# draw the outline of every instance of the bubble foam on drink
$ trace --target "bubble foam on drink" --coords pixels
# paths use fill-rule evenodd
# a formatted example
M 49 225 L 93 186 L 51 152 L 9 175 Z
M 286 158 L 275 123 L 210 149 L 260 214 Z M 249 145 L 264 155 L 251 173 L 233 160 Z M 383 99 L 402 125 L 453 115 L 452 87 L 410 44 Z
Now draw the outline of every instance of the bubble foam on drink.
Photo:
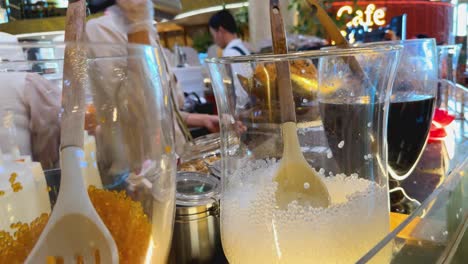
M 353 263 L 361 257 L 386 235 L 389 230 L 389 215 L 387 189 L 369 180 L 358 178 L 356 174 L 349 176 L 340 174 L 330 177 L 325 177 L 321 174 L 331 196 L 332 202 L 330 208 L 315 208 L 308 206 L 301 206 L 295 201 L 289 204 L 287 210 L 281 210 L 276 207 L 275 193 L 278 184 L 273 180 L 279 163 L 274 160 L 259 160 L 251 162 L 243 163 L 242 168 L 228 177 L 221 203 L 222 238 L 225 253 L 231 263 Z M 382 263 L 389 262 L 382 259 Z

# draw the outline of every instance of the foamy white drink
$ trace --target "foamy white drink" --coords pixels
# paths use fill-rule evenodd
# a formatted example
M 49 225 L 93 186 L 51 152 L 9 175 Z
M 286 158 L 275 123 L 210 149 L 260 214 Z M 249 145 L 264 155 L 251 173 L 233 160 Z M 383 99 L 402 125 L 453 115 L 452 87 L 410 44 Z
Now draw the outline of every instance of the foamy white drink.
M 340 175 L 324 178 L 332 200 L 331 206 L 325 209 L 301 206 L 294 202 L 289 205 L 287 210 L 276 209 L 275 193 L 277 184 L 273 179 L 279 163 L 275 161 L 256 161 L 243 164 L 243 168 L 230 175 L 221 201 L 222 240 L 225 253 L 230 263 L 353 263 L 366 253 L 389 232 L 389 214 L 387 189 L 371 181 L 359 178 L 355 175 L 350 176 Z M 388 263 L 388 256 L 381 256 L 380 263 Z

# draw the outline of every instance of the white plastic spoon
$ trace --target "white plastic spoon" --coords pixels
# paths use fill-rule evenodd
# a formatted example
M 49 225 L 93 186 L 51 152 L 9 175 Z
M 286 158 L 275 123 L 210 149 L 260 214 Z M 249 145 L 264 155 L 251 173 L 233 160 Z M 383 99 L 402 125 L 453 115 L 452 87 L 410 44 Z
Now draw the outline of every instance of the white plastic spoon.
M 109 231 L 102 221 L 91 203 L 84 181 L 81 169 L 81 163 L 84 157 L 83 148 L 84 114 L 84 75 L 86 71 L 85 63 L 86 55 L 79 47 L 68 44 L 65 51 L 63 78 L 63 108 L 61 130 L 61 180 L 58 198 L 49 220 L 32 251 L 28 257 L 25 263 L 49 263 L 51 259 L 65 263 L 118 263 L 119 259 L 117 247 Z M 86 11 L 86 0 L 75 0 L 69 2 L 65 32 L 65 41 L 81 41 L 84 30 Z
M 330 203 L 330 197 L 327 188 L 318 174 L 306 161 L 301 151 L 297 134 L 296 116 L 291 84 L 289 65 L 288 61 L 276 62 L 277 81 L 282 119 L 283 151 L 283 155 L 276 175 L 274 179 L 278 184 L 278 188 L 276 192 L 276 201 L 279 208 L 285 209 L 289 203 L 296 201 L 301 205 L 309 205 L 315 207 L 328 207 Z M 270 0 L 270 17 L 274 54 L 283 54 L 287 53 L 287 49 L 283 23 L 279 7 L 278 0 Z

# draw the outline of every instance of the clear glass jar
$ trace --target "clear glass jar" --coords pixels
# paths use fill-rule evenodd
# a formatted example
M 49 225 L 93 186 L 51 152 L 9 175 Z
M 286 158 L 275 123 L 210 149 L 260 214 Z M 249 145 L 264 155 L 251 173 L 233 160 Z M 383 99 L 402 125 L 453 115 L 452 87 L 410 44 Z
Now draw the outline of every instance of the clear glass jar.
M 397 44 L 376 47 L 345 49 L 331 49 L 283 55 L 265 55 L 212 59 L 208 63 L 216 97 L 221 126 L 222 165 L 221 228 L 223 248 L 230 263 L 354 263 L 389 232 L 389 209 L 386 132 L 389 101 L 401 47 Z M 280 108 L 277 85 L 276 62 L 289 62 L 297 125 L 297 132 L 302 153 L 309 164 L 315 169 L 326 186 L 331 197 L 331 205 L 327 208 L 316 208 L 293 201 L 284 208 L 278 206 L 275 196 L 279 184 L 274 177 L 283 154 Z M 304 188 L 310 187 L 308 182 L 304 182 Z
M 0 49 L 3 60 L 0 64 L 0 78 L 4 89 L 13 92 L 0 95 L 3 104 L 0 109 L 14 112 L 17 135 L 16 139 L 22 156 L 2 161 L 6 177 L 1 177 L 0 216 L 0 263 L 23 263 L 48 221 L 60 188 L 60 169 L 48 170 L 44 172 L 42 168 L 55 168 L 59 163 L 62 82 L 65 89 L 70 89 L 70 80 L 63 80 L 63 59 L 65 47 L 86 53 L 86 58 L 75 65 L 84 81 L 86 105 L 85 109 L 77 108 L 73 113 L 85 113 L 85 131 L 83 131 L 84 155 L 81 166 L 89 197 L 99 215 L 115 240 L 119 253 L 119 263 L 162 263 L 167 260 L 172 235 L 175 205 L 175 184 L 176 162 L 174 150 L 173 123 L 168 87 L 160 48 L 140 45 L 42 43 L 44 44 L 1 44 Z M 24 54 L 31 49 L 37 50 L 38 58 L 27 59 Z M 17 54 L 10 59 L 6 58 L 9 54 Z M 68 243 L 65 234 L 63 243 Z

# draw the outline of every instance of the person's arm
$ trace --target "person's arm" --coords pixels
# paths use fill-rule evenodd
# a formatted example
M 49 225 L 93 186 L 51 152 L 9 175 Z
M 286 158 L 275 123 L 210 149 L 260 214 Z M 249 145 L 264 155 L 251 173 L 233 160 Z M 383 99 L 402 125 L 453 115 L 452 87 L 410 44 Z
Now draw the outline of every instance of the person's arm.
M 182 117 L 186 123 L 189 127 L 204 127 L 209 130 L 207 131 L 214 132 L 219 132 L 219 119 L 217 115 L 202 114 L 196 113 L 192 113 L 180 112 Z

